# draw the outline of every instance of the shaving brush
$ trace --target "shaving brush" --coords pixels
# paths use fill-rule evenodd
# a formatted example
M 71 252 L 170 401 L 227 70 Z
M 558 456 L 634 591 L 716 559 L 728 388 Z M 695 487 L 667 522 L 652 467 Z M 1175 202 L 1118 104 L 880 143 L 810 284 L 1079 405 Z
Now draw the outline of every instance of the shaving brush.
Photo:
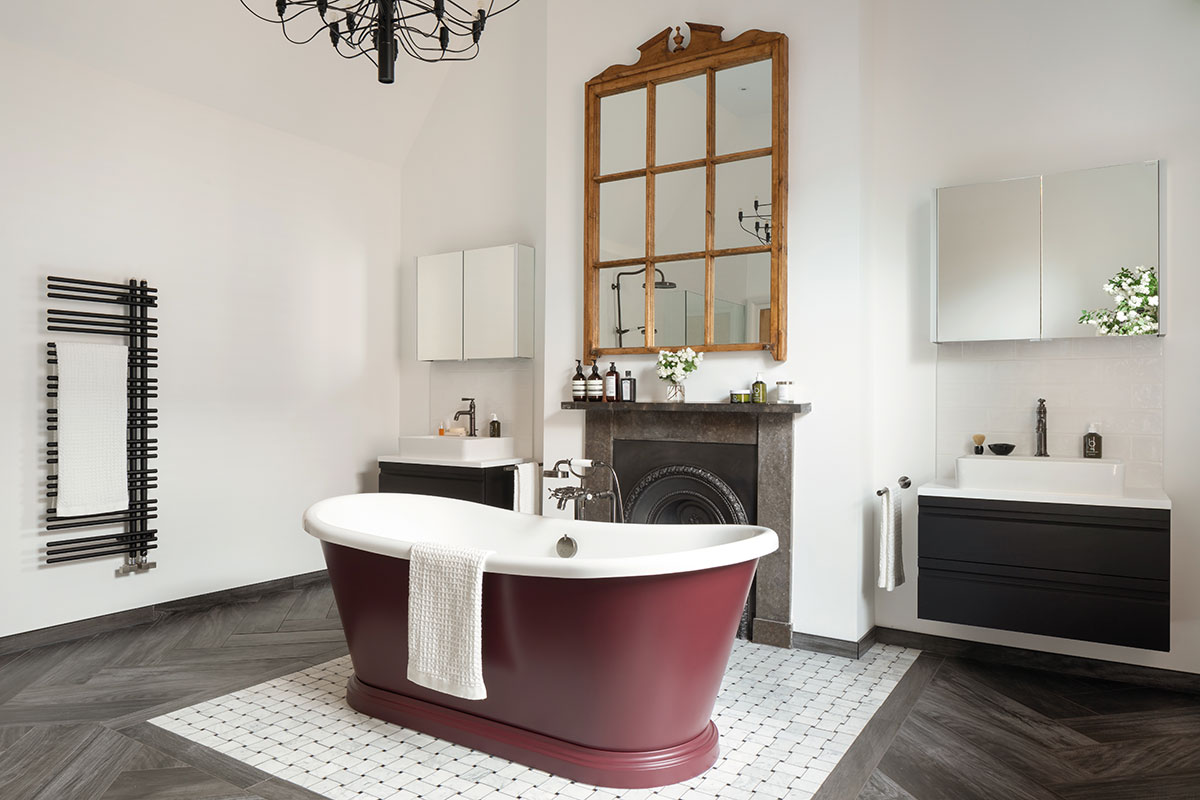
M 982 434 L 974 434 L 972 438 L 975 445 L 974 452 L 978 455 L 983 454 L 984 450 L 983 445 L 986 437 Z

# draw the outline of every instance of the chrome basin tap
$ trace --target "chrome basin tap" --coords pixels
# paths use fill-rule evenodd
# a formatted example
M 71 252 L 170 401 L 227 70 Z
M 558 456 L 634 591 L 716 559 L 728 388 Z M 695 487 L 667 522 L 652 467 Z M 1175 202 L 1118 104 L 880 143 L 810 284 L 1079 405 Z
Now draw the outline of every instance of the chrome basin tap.
M 457 411 L 453 417 L 456 422 L 462 415 L 469 415 L 469 426 L 468 435 L 473 438 L 477 436 L 476 419 L 476 406 L 475 399 L 466 397 L 462 398 L 463 402 L 469 402 L 469 408 L 464 410 Z
M 1037 450 L 1035 455 L 1038 457 L 1050 457 L 1047 448 L 1047 421 L 1046 416 L 1047 412 L 1045 399 L 1038 399 L 1037 420 L 1035 429 L 1037 440 Z

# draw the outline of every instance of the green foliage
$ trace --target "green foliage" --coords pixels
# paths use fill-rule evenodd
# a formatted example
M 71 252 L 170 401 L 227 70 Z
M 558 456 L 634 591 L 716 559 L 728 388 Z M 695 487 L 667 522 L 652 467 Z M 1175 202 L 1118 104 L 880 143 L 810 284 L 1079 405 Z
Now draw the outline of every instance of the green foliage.
M 1153 267 L 1122 267 L 1115 276 L 1103 285 L 1103 290 L 1114 298 L 1116 306 L 1112 309 L 1083 310 L 1078 323 L 1096 325 L 1100 335 L 1143 335 L 1158 333 L 1159 283 L 1157 273 Z

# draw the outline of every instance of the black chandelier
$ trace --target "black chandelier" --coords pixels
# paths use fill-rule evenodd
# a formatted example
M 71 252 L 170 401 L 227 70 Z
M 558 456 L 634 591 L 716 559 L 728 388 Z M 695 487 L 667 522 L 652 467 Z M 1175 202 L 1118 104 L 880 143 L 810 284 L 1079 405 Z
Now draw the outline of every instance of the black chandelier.
M 497 9 L 495 0 L 481 0 L 474 12 L 452 0 L 275 0 L 277 19 L 257 13 L 245 0 L 241 0 L 243 6 L 260 19 L 280 25 L 286 39 L 295 44 L 306 44 L 322 34 L 327 36 L 338 54 L 348 59 L 364 56 L 377 66 L 379 83 L 394 83 L 394 65 L 401 48 L 408 55 L 421 61 L 470 60 L 478 55 L 480 38 L 489 19 L 517 4 L 518 0 L 511 0 Z M 298 29 L 304 32 L 295 38 L 291 32 Z
M 760 203 L 756 197 L 753 203 L 753 214 L 744 214 L 741 208 L 738 212 L 738 221 L 741 228 L 746 232 L 756 237 L 761 244 L 771 244 L 771 216 L 769 212 L 760 213 L 770 207 L 770 203 Z M 753 220 L 753 229 L 748 228 L 746 222 Z

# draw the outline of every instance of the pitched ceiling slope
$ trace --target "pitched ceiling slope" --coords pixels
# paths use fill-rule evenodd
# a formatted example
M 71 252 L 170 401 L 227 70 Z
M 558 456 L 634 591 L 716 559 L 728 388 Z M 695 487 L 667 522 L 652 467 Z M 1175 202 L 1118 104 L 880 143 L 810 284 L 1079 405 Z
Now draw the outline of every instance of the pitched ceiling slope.
M 103 3 L 82 3 L 77 0 L 41 0 L 9 4 L 0 36 L 108 74 L 362 157 L 401 167 L 449 71 L 468 64 L 426 64 L 401 56 L 393 85 L 378 84 L 374 66 L 363 57 L 350 61 L 337 57 L 326 40 L 299 46 L 285 41 L 278 27 L 254 18 L 237 0 L 195 0 L 188 2 L 153 0 L 109 0 Z M 261 13 L 272 13 L 275 4 L 269 0 L 246 0 Z

